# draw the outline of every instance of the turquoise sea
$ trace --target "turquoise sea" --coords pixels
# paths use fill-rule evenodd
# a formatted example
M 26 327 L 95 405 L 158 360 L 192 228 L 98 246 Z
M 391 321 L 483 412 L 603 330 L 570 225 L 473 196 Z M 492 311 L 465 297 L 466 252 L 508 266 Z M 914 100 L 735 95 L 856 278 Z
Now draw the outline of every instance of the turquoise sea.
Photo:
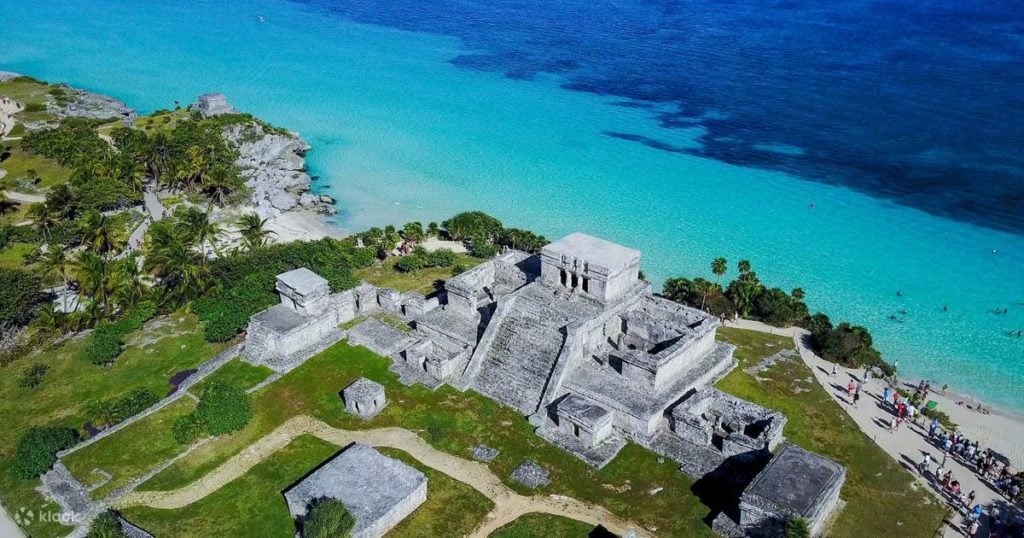
M 969 103 L 992 89 L 980 83 L 977 93 L 954 71 L 928 71 L 933 77 L 864 78 L 864 100 L 893 108 L 891 133 L 849 98 L 826 104 L 757 84 L 801 85 L 800 74 L 782 64 L 783 78 L 747 73 L 761 62 L 751 57 L 743 69 L 725 59 L 711 63 L 733 69 L 710 69 L 693 35 L 729 35 L 708 21 L 695 32 L 680 32 L 670 42 L 687 42 L 693 61 L 656 61 L 639 53 L 629 64 L 651 61 L 614 87 L 596 87 L 617 72 L 594 58 L 613 57 L 628 37 L 582 42 L 545 35 L 545 46 L 588 55 L 544 63 L 528 35 L 515 42 L 491 43 L 485 35 L 503 33 L 501 18 L 486 20 L 487 2 L 458 2 L 459 17 L 441 22 L 390 4 L 270 0 L 169 2 L 0 0 L 0 68 L 111 94 L 144 112 L 190 102 L 200 93 L 220 90 L 239 108 L 301 133 L 315 147 L 308 157 L 317 188 L 340 198 L 337 226 L 356 231 L 377 224 L 438 220 L 464 209 L 482 209 L 515 226 L 529 228 L 553 238 L 578 229 L 642 249 L 644 269 L 655 283 L 671 275 L 708 274 L 712 257 L 748 258 L 764 282 L 805 289 L 812 307 L 871 328 L 880 349 L 904 371 L 1021 411 L 1024 407 L 1024 339 L 1007 334 L 1024 328 L 1024 217 L 992 192 L 1011 199 L 1024 185 L 1013 152 L 976 147 L 983 136 L 1020 142 L 1020 109 L 1004 109 L 1000 124 Z M 964 107 L 940 107 L 909 96 L 904 107 L 892 92 L 955 82 Z M 597 36 L 605 24 L 630 22 L 618 13 L 601 18 L 589 11 L 563 30 Z M 654 96 L 651 89 L 670 77 L 689 77 L 670 98 Z M 917 160 L 902 162 L 880 151 L 889 136 Z M 964 171 L 968 157 L 993 169 L 989 184 Z M 948 135 L 942 143 L 907 135 L 908 124 Z M 787 22 L 784 32 L 755 34 L 757 39 L 799 44 Z M 509 7 L 531 22 L 542 4 L 522 2 Z M 747 16 L 766 6 L 703 3 L 707 10 L 743 9 Z M 831 86 L 807 72 L 819 98 Z M 838 70 L 850 77 L 861 76 L 851 62 Z M 739 46 L 732 59 L 759 51 Z M 985 132 L 970 133 L 975 115 Z M 920 109 L 920 121 L 899 116 Z M 921 60 L 892 56 L 894 64 Z M 887 316 L 904 310 L 902 323 Z M 818 48 L 817 56 L 840 52 Z M 508 19 L 521 32 L 525 23 Z M 793 13 L 793 2 L 778 8 Z

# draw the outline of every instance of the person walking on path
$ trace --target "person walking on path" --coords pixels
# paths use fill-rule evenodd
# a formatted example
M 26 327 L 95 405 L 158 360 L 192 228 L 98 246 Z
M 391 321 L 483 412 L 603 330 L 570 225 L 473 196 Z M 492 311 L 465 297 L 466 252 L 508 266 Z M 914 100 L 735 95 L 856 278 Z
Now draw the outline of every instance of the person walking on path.
M 929 426 L 929 439 L 934 438 L 937 430 L 939 426 L 939 422 L 937 418 L 933 418 Z
M 832 368 L 830 376 L 834 377 L 837 373 L 837 363 L 833 363 L 832 366 Z
M 853 407 L 857 408 L 856 407 L 860 397 L 860 391 L 855 391 L 853 395 Z
M 852 400 L 857 387 L 857 386 L 853 380 L 851 379 L 847 387 L 848 394 L 851 400 Z
M 930 469 L 931 459 L 930 454 L 926 452 L 922 461 L 919 467 L 919 471 L 922 476 L 927 476 Z
M 883 407 L 884 407 L 888 406 L 889 400 L 891 396 L 891 390 L 888 386 L 883 389 L 882 395 L 882 399 Z

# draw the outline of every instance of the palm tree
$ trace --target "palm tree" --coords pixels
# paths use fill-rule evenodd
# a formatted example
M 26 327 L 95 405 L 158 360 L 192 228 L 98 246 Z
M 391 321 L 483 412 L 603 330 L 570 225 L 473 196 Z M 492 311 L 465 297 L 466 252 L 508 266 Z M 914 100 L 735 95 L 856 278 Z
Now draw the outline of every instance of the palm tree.
M 713 273 L 716 277 L 715 285 L 720 286 L 720 279 L 727 271 L 727 260 L 723 257 L 719 257 L 712 260 L 711 267 Z M 706 285 L 704 295 L 702 299 L 701 309 L 703 311 L 708 291 L 711 287 Z
M 211 249 L 219 255 L 216 240 L 221 233 L 220 225 L 210 220 L 208 212 L 203 212 L 194 208 L 189 208 L 179 215 L 180 222 L 183 230 L 183 235 L 200 247 L 204 253 L 204 264 L 207 243 L 209 243 Z
M 10 210 L 16 207 L 18 204 L 14 201 L 9 198 L 4 191 L 0 191 L 0 215 L 4 215 Z
M 48 276 L 55 273 L 60 276 L 65 288 L 69 287 L 68 286 L 67 270 L 69 265 L 65 249 L 61 248 L 52 248 L 48 247 L 42 258 L 43 276 Z
M 149 138 L 149 142 L 146 148 L 146 152 L 144 158 L 146 166 L 150 174 L 159 185 L 163 174 L 169 169 L 170 165 L 172 148 L 170 139 L 165 132 L 159 131 Z
M 805 296 L 805 292 L 802 288 L 799 287 L 792 289 L 791 296 L 795 299 L 799 301 L 803 300 Z
M 110 276 L 110 263 L 96 252 L 84 251 L 79 256 L 77 262 L 77 278 L 82 293 L 92 298 L 90 310 L 94 319 L 105 317 L 109 312 Z
M 34 203 L 29 208 L 27 214 L 43 237 L 45 242 L 49 245 L 49 234 L 53 227 L 59 224 L 58 218 L 51 209 L 51 206 L 47 203 Z
M 238 220 L 239 231 L 242 237 L 242 244 L 248 252 L 252 252 L 266 245 L 268 238 L 273 232 L 264 228 L 269 219 L 261 219 L 257 213 L 253 212 L 241 216 Z
M 83 243 L 91 250 L 102 255 L 107 255 L 120 247 L 123 241 L 118 235 L 111 221 L 96 209 L 89 209 L 79 222 L 79 227 L 83 235 Z
M 35 317 L 29 325 L 28 328 L 30 336 L 37 341 L 43 341 L 60 334 L 66 323 L 66 316 L 63 312 L 57 311 L 53 304 L 47 304 L 42 306 L 38 309 Z
M 46 198 L 46 203 L 51 213 L 62 218 L 69 219 L 73 218 L 78 211 L 78 206 L 75 195 L 70 186 L 66 183 L 61 183 L 51 188 Z
M 181 241 L 174 240 L 148 254 L 146 262 L 150 267 L 153 274 L 161 279 L 165 299 L 176 299 L 181 302 L 205 290 L 208 270 L 202 263 L 201 256 L 188 245 Z
M 226 166 L 216 166 L 203 178 L 201 186 L 202 190 L 210 199 L 210 205 L 215 203 L 223 207 L 225 204 L 229 195 L 236 190 L 236 182 L 232 176 L 234 171 Z
M 176 171 L 176 181 L 178 188 L 183 187 L 193 191 L 196 185 L 200 183 L 203 177 L 209 170 L 210 163 L 207 159 L 206 153 L 200 147 L 192 146 L 186 149 L 185 160 Z
M 139 267 L 138 252 L 133 252 L 126 257 L 115 262 L 112 273 L 111 286 L 113 302 L 123 311 L 129 310 L 147 298 L 147 289 L 142 280 L 142 274 Z
M 738 264 L 738 269 L 741 275 L 745 275 L 751 271 L 751 263 L 747 260 L 741 260 Z

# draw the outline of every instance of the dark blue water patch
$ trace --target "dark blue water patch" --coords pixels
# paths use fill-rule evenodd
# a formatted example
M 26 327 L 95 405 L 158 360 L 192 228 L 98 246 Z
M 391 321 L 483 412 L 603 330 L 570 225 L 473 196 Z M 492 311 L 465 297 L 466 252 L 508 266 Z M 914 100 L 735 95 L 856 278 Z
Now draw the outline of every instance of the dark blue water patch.
M 565 88 L 620 98 L 619 102 L 652 107 L 652 115 L 665 128 L 704 126 L 703 148 L 685 151 L 735 164 L 782 170 L 804 178 L 846 186 L 939 215 L 1024 234 L 1024 94 L 1024 12 L 1016 0 L 852 0 L 847 2 L 734 0 L 722 1 L 625 0 L 614 2 L 572 0 L 544 3 L 522 0 L 296 0 L 315 9 L 361 22 L 459 37 L 470 52 L 452 59 L 455 65 L 525 80 L 546 72 L 563 77 Z M 615 132 L 615 136 L 674 153 L 682 149 L 646 136 Z M 783 154 L 763 149 L 774 145 L 801 148 L 800 154 Z

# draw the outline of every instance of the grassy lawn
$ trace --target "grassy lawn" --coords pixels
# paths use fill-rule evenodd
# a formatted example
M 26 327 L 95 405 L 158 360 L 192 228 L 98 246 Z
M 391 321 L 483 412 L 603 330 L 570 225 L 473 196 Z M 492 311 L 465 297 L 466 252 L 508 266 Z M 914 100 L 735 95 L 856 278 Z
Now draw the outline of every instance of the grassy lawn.
M 0 162 L 0 168 L 6 170 L 7 174 L 0 182 L 6 189 L 22 192 L 35 193 L 57 184 L 67 182 L 72 174 L 72 170 L 61 165 L 55 160 L 26 152 L 19 147 L 20 142 L 4 142 L 5 146 L 12 145 L 9 156 Z M 30 180 L 29 170 L 32 170 L 41 181 L 37 184 L 33 184 Z
M 3 368 L 0 377 L 0 416 L 4 417 L 4 427 L 0 429 L 0 494 L 6 506 L 16 510 L 22 506 L 39 511 L 44 505 L 44 499 L 34 490 L 39 480 L 20 480 L 11 473 L 11 464 L 18 439 L 30 426 L 59 425 L 80 428 L 89 418 L 84 410 L 93 401 L 120 396 L 138 388 L 146 388 L 161 396 L 170 391 L 169 380 L 176 372 L 194 367 L 211 358 L 226 345 L 205 343 L 194 316 L 176 315 L 156 320 L 130 338 L 128 347 L 113 365 L 104 368 L 92 364 L 78 356 L 86 341 L 81 338 L 69 341 L 56 349 L 40 351 Z M 18 388 L 17 383 L 23 371 L 36 363 L 45 363 L 51 368 L 36 389 Z M 36 522 L 29 530 L 36 535 L 67 534 L 67 528 Z
M 258 366 L 247 363 L 240 359 L 234 359 L 225 364 L 204 380 L 190 388 L 189 392 L 197 396 L 201 396 L 203 389 L 211 383 L 220 382 L 243 389 L 248 389 L 260 383 L 272 374 L 273 370 L 265 366 Z
M 782 411 L 789 418 L 784 432 L 789 441 L 838 461 L 847 467 L 847 477 L 841 496 L 847 503 L 831 530 L 831 537 L 883 536 L 932 537 L 942 520 L 946 510 L 932 495 L 914 485 L 913 478 L 866 436 L 840 407 L 814 379 L 811 370 L 798 358 L 783 361 L 758 374 L 761 382 L 741 369 L 792 344 L 791 339 L 749 331 L 727 328 L 718 330 L 720 339 L 737 344 L 740 366 L 719 382 L 718 387 L 727 392 L 770 408 Z
M 388 538 L 417 538 L 425 536 L 468 536 L 494 507 L 494 503 L 489 499 L 471 487 L 429 467 L 424 466 L 405 452 L 389 448 L 381 448 L 380 451 L 387 456 L 399 459 L 423 472 L 428 478 L 427 500 L 415 511 L 387 534 Z
M 9 97 L 24 104 L 45 104 L 50 98 L 48 92 L 52 87 L 45 83 L 27 80 L 8 80 L 10 81 L 0 82 L 0 95 Z
M 94 469 L 101 469 L 113 475 L 111 480 L 91 493 L 92 499 L 101 499 L 116 489 L 126 485 L 134 478 L 149 470 L 148 462 L 160 462 L 173 457 L 186 449 L 173 438 L 172 425 L 177 418 L 188 414 L 195 410 L 196 404 L 191 398 L 182 398 L 160 411 L 126 428 L 117 434 L 103 439 L 64 458 L 64 462 L 72 474 L 87 484 L 96 482 L 89 477 Z
M 36 248 L 34 244 L 17 243 L 9 246 L 8 248 L 0 250 L 0 267 L 9 268 L 19 268 L 23 267 L 22 259 Z
M 337 446 L 311 436 L 301 436 L 266 460 L 260 463 L 239 479 L 233 481 L 200 501 L 178 510 L 163 510 L 141 507 L 134 507 L 122 511 L 126 518 L 157 536 L 243 536 L 292 537 L 296 530 L 283 496 L 283 491 L 306 473 L 338 451 Z
M 338 452 L 338 447 L 310 436 L 301 436 L 247 473 L 206 498 L 180 510 L 160 510 L 140 507 L 125 509 L 124 514 L 134 523 L 159 536 L 246 536 L 289 537 L 294 535 L 295 528 L 283 498 L 283 491 L 319 464 Z M 386 455 L 400 459 L 424 472 L 428 478 L 428 496 L 426 502 L 387 535 L 394 538 L 430 536 L 463 536 L 473 530 L 493 507 L 492 502 L 470 487 L 429 468 L 424 467 L 404 452 L 392 449 L 381 449 Z
M 309 414 L 339 428 L 354 429 L 399 426 L 414 431 L 438 449 L 469 459 L 472 446 L 482 443 L 502 451 L 489 468 L 520 493 L 534 493 L 512 483 L 507 477 L 527 457 L 550 471 L 552 483 L 536 493 L 565 495 L 603 505 L 607 509 L 666 535 L 711 536 L 711 531 L 701 520 L 709 510 L 690 493 L 691 481 L 678 472 L 677 466 L 636 445 L 628 445 L 612 463 L 598 471 L 536 436 L 524 416 L 472 391 L 463 394 L 447 386 L 432 392 L 420 386 L 404 387 L 387 368 L 389 361 L 363 348 L 340 343 L 313 358 L 284 377 L 254 394 L 254 420 L 244 429 L 204 445 L 140 487 L 146 490 L 171 490 L 190 484 L 294 415 Z M 359 377 L 366 377 L 385 384 L 390 404 L 374 419 L 366 423 L 345 413 L 337 392 Z
M 422 269 L 413 273 L 404 273 L 394 269 L 394 264 L 401 258 L 397 257 L 390 257 L 381 264 L 358 270 L 355 274 L 357 278 L 377 286 L 392 288 L 402 291 L 413 291 L 429 295 L 440 289 L 443 282 L 454 275 L 479 264 L 485 260 L 472 257 L 466 254 L 456 254 L 455 267 L 459 269 L 454 272 L 452 267 L 444 268 L 432 268 Z
M 489 538 L 585 538 L 595 529 L 591 525 L 564 517 L 540 513 L 527 514 L 500 528 L 491 534 Z

